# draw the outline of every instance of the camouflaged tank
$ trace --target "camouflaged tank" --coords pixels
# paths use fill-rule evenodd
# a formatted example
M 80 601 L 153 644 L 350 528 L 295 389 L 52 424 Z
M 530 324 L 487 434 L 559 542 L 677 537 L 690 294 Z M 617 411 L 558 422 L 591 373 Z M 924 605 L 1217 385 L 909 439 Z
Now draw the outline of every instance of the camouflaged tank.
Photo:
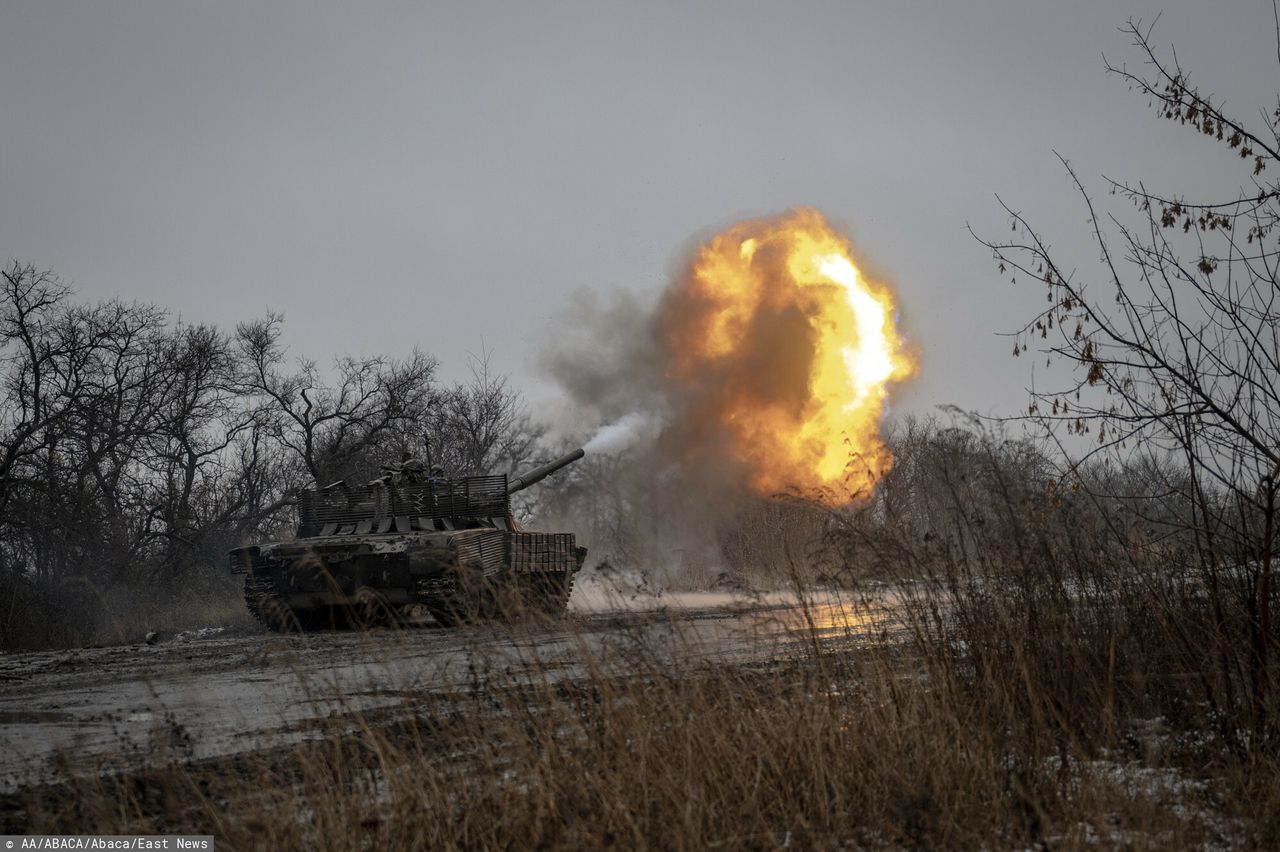
M 524 531 L 513 521 L 509 497 L 584 456 L 581 448 L 524 475 L 510 479 L 505 475 L 447 479 L 432 475 L 413 459 L 385 468 L 384 478 L 360 487 L 340 482 L 298 495 L 299 526 L 296 539 L 237 548 L 229 553 L 232 573 L 245 575 L 244 594 L 248 610 L 272 630 L 355 628 L 398 621 L 425 607 L 437 621 L 447 625 L 478 618 L 518 617 L 534 612 L 557 613 L 566 609 L 575 573 L 581 569 L 586 553 L 571 534 Z

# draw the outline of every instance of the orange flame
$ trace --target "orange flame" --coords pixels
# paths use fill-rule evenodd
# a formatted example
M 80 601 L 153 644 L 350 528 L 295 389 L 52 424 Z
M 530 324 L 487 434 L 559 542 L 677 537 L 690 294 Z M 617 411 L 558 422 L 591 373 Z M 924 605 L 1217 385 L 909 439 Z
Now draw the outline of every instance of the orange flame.
M 762 494 L 789 492 L 835 505 L 867 497 L 893 462 L 878 432 L 890 385 L 915 373 L 915 362 L 897 331 L 894 295 L 887 285 L 868 278 L 859 268 L 847 238 L 836 232 L 818 211 L 801 207 L 774 218 L 744 221 L 715 236 L 699 248 L 685 277 L 668 293 L 660 321 L 668 357 L 667 376 L 690 390 L 694 419 L 704 431 L 715 429 L 727 442 L 729 452 L 744 465 L 749 485 Z

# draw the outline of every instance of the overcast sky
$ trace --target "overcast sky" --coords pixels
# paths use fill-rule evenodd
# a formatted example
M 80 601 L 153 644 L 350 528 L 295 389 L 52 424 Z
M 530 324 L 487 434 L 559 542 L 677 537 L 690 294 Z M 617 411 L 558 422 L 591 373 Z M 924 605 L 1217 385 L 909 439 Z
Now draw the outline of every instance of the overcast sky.
M 561 310 L 584 289 L 659 291 L 692 238 L 744 218 L 811 204 L 849 229 L 862 256 L 890 274 L 902 298 L 904 327 L 923 355 L 922 375 L 897 402 L 898 410 L 923 411 L 943 402 L 983 411 L 1011 411 L 1024 405 L 1030 365 L 1000 336 L 1039 309 L 1044 292 L 1003 281 L 964 225 L 995 236 L 1008 229 L 994 195 L 1025 211 L 1086 269 L 1096 256 L 1083 239 L 1084 217 L 1052 152 L 1060 151 L 1091 181 L 1105 173 L 1183 190 L 1240 185 L 1246 174 L 1224 149 L 1158 120 L 1140 97 L 1103 72 L 1102 59 L 1139 61 L 1118 29 L 1128 17 L 1160 18 L 1154 41 L 1173 45 L 1194 79 L 1248 116 L 1273 105 L 1278 70 L 1270 3 L 1115 2 L 567 3 L 82 2 L 0 0 L 0 255 L 52 269 L 87 297 L 161 302 L 187 320 L 225 324 L 278 309 L 294 351 L 324 360 L 334 351 L 403 354 L 417 346 L 441 358 L 446 376 L 462 375 L 467 352 L 482 346 L 537 399 L 536 359 Z

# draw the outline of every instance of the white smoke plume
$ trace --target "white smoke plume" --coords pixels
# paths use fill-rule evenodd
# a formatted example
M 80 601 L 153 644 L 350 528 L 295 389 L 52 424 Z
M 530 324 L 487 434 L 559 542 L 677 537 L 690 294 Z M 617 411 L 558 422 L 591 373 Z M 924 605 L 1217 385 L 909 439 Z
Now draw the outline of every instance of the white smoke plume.
M 582 448 L 588 453 L 612 454 L 625 450 L 644 438 L 652 438 L 657 430 L 656 418 L 649 414 L 641 412 L 631 412 L 613 423 L 601 427 L 593 437 Z

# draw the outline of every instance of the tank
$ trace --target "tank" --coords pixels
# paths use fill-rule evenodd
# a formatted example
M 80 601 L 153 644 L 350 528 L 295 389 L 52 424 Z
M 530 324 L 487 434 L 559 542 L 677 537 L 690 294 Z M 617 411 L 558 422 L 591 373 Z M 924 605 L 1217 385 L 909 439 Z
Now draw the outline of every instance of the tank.
M 230 551 L 231 573 L 244 575 L 244 599 L 251 614 L 275 631 L 358 628 L 413 619 L 424 609 L 445 626 L 483 618 L 512 618 L 563 612 L 586 553 L 571 533 L 536 532 L 520 528 L 511 514 L 510 497 L 584 456 L 582 448 L 520 476 L 477 476 L 454 479 L 432 476 L 414 459 L 383 468 L 385 476 L 365 485 L 349 486 L 345 481 L 299 493 L 297 538 L 242 547 Z

